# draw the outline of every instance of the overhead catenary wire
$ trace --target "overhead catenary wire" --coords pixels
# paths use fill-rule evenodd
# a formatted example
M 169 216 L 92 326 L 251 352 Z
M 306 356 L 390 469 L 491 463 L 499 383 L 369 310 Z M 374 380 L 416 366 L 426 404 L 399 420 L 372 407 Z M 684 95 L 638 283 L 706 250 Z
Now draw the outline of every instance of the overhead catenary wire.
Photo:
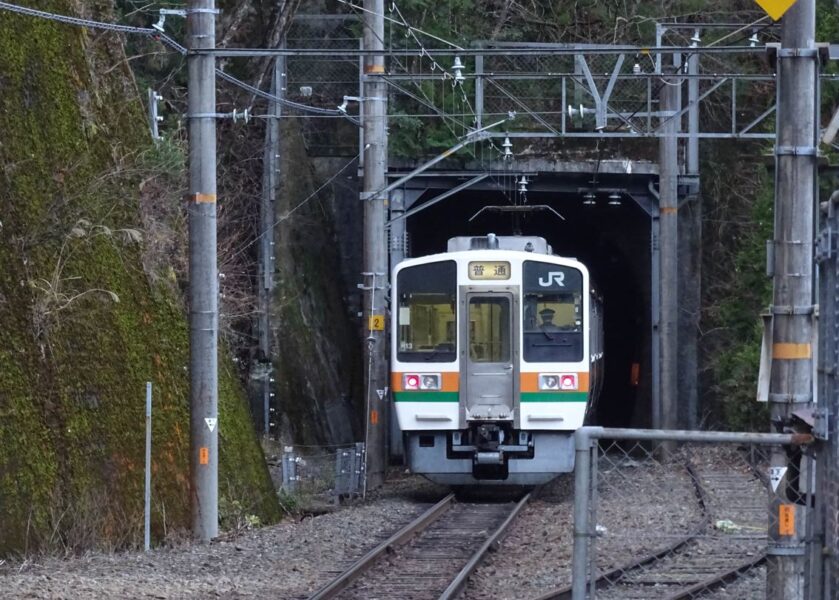
M 364 148 L 352 158 L 342 167 L 308 196 L 278 218 L 272 224 L 269 230 L 289 219 L 297 211 L 310 201 L 318 196 L 322 190 L 328 186 L 353 164 L 357 163 L 363 153 Z M 231 262 L 256 243 L 262 239 L 267 233 L 267 231 L 258 235 L 252 240 L 239 249 L 236 253 L 226 258 L 225 264 Z
M 21 6 L 5 2 L 0 2 L 0 9 L 15 13 L 75 26 L 127 34 L 140 35 L 157 40 L 182 55 L 187 55 L 189 50 L 171 37 L 157 29 L 153 28 L 138 27 L 80 18 Z M 270 101 L 277 102 L 291 108 L 309 113 L 344 117 L 359 126 L 358 120 L 336 109 L 325 109 L 304 104 L 285 99 L 260 90 L 217 68 L 215 73 L 222 79 L 253 94 Z

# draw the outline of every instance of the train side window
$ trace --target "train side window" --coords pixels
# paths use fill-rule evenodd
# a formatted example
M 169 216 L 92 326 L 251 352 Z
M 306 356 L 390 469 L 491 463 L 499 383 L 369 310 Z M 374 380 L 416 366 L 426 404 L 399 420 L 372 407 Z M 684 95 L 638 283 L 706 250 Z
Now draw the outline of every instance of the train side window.
M 398 309 L 397 316 L 397 359 L 404 362 L 453 362 L 456 358 L 457 347 L 456 334 L 457 311 L 456 292 L 456 263 L 451 260 L 401 269 L 397 278 Z

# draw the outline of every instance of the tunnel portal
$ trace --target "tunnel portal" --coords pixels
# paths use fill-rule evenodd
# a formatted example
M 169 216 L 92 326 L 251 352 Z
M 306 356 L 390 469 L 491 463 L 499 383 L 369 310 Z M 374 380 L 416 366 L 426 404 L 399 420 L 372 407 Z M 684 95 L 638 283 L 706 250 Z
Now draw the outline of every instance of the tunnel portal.
M 558 255 L 576 258 L 588 266 L 594 283 L 604 302 L 606 365 L 604 390 L 594 418 L 596 424 L 614 427 L 652 427 L 656 385 L 657 305 L 658 301 L 657 250 L 658 207 L 655 186 L 658 179 L 656 164 L 616 160 L 563 163 L 533 160 L 517 162 L 514 168 L 503 164 L 497 169 L 471 169 L 467 166 L 443 171 L 428 171 L 410 181 L 392 196 L 391 253 L 393 264 L 404 258 L 445 252 L 447 239 L 457 236 L 504 235 L 517 234 L 543 236 Z M 392 165 L 390 175 L 393 179 L 416 165 Z M 526 193 L 521 193 L 520 175 L 527 177 Z M 527 205 L 531 210 L 508 208 Z M 459 185 L 465 189 L 451 194 Z

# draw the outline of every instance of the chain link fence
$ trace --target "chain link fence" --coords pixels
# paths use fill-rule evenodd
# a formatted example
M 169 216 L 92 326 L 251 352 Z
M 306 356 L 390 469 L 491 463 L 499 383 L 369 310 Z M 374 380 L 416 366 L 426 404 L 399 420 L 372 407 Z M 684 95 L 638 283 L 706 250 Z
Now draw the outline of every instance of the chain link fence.
M 360 60 L 356 57 L 343 56 L 341 50 L 359 50 L 361 26 L 357 17 L 352 15 L 311 15 L 300 15 L 294 20 L 286 36 L 287 46 L 291 48 L 327 48 L 335 51 L 333 56 L 309 56 L 291 57 L 287 59 L 286 97 L 290 100 L 303 104 L 333 111 L 343 104 L 345 97 L 359 97 L 360 75 Z M 312 156 L 354 156 L 358 153 L 359 141 L 359 127 L 341 114 L 329 115 L 308 114 L 296 120 L 301 128 L 308 153 Z M 358 117 L 358 102 L 347 104 L 346 110 L 349 115 Z
M 767 581 L 775 580 L 779 556 L 799 552 L 800 546 L 785 543 L 798 536 L 810 542 L 814 539 L 802 512 L 809 479 L 799 470 L 800 446 L 788 445 L 810 439 L 781 434 L 725 434 L 713 432 L 662 432 L 586 428 L 578 434 L 575 501 L 575 531 L 573 599 L 765 598 Z M 785 467 L 772 467 L 783 456 Z
M 826 439 L 820 457 L 817 495 L 819 514 L 824 518 L 824 598 L 834 598 L 839 591 L 839 420 L 837 416 L 839 410 L 839 361 L 839 252 L 839 195 L 835 191 L 828 201 L 822 204 L 822 230 L 817 245 L 816 256 L 820 286 L 819 302 L 821 326 L 819 333 L 819 394 L 821 410 L 816 413 L 816 433 Z
M 364 492 L 365 448 L 363 442 L 348 446 L 329 448 L 319 448 L 284 446 L 281 461 L 281 492 L 293 496 L 306 499 L 338 502 L 342 500 L 362 496 Z

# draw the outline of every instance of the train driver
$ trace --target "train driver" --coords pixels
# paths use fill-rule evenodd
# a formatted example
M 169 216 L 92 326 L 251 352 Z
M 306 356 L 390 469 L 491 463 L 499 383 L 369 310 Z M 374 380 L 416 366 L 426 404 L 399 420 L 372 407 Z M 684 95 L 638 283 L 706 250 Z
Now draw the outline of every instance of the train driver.
M 539 311 L 539 315 L 542 320 L 539 326 L 542 331 L 549 332 L 554 332 L 559 331 L 559 328 L 553 323 L 553 319 L 555 314 L 555 310 L 548 308 L 544 308 L 543 310 Z

